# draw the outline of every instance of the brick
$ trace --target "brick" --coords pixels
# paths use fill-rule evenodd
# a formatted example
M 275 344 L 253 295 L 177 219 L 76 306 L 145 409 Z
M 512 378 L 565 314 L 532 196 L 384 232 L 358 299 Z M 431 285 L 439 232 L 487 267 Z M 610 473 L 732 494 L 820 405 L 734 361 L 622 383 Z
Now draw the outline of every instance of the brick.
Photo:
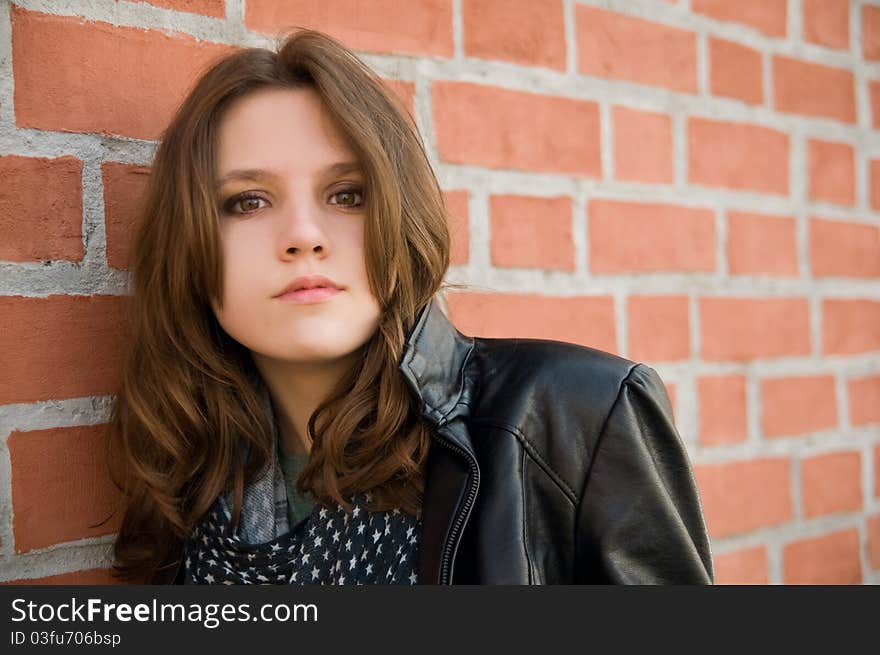
M 809 175 L 809 197 L 813 200 L 823 201 L 850 206 L 855 204 L 855 164 L 854 149 L 851 145 L 811 139 L 808 143 Z
M 806 42 L 837 49 L 848 49 L 850 40 L 849 29 L 849 10 L 850 0 L 802 0 L 803 28 L 803 35 Z
M 873 469 L 875 473 L 874 480 L 874 488 L 873 493 L 875 498 L 880 496 L 880 475 L 875 474 L 880 470 L 880 445 L 874 446 L 873 455 Z
M 736 275 L 758 275 L 797 276 L 799 272 L 795 221 L 793 217 L 730 211 L 727 216 L 727 251 L 729 273 Z
M 142 0 L 147 3 L 159 7 L 171 9 L 177 11 L 200 14 L 213 17 L 221 18 L 225 17 L 225 0 Z
M 110 394 L 116 392 L 122 361 L 126 296 L 77 296 L 53 295 L 46 298 L 28 298 L 17 296 L 0 297 L 0 359 L 3 363 L 3 374 L 0 378 L 0 404 Z
M 690 356 L 689 321 L 689 299 L 685 296 L 630 296 L 627 302 L 629 333 L 629 358 L 641 361 L 670 361 L 686 359 Z
M 22 579 L 18 579 L 7 582 L 0 582 L 0 585 L 113 585 L 119 585 L 124 584 L 118 579 L 113 577 L 110 569 L 90 569 L 86 570 L 65 573 L 47 576 L 40 578 Z M 142 584 L 149 584 L 145 580 Z
M 880 375 L 850 380 L 848 386 L 850 421 L 853 426 L 861 426 L 880 422 Z M 880 469 L 876 471 L 880 475 Z
M 129 136 L 144 139 L 157 139 L 195 78 L 215 59 L 234 50 L 229 46 L 206 42 L 181 34 L 117 26 L 100 22 L 86 22 L 81 18 L 53 16 L 12 8 L 12 54 L 15 89 L 15 122 L 18 127 Z
M 831 453 L 805 458 L 802 463 L 802 493 L 805 517 L 809 518 L 834 513 L 855 511 L 860 509 L 862 505 L 861 476 L 861 459 L 859 451 Z
M 738 99 L 748 104 L 762 104 L 764 99 L 763 86 L 763 64 L 761 52 L 738 43 L 714 37 L 709 37 L 709 80 L 710 92 L 714 95 Z
M 783 549 L 783 584 L 825 585 L 838 584 L 848 585 L 860 584 L 862 580 L 859 547 L 859 537 L 857 529 L 852 528 L 816 537 L 801 539 L 788 544 Z
M 880 129 L 880 81 L 873 80 L 869 80 L 868 83 L 869 96 L 871 108 L 871 124 L 874 129 Z
M 823 354 L 829 355 L 838 354 L 853 354 L 880 350 L 880 301 L 842 299 L 840 300 L 824 300 L 822 305 Z
M 868 517 L 866 525 L 867 531 L 867 560 L 871 569 L 880 569 L 880 514 Z
M 546 198 L 511 195 L 494 195 L 489 197 L 491 239 L 490 250 L 492 265 L 503 267 L 525 267 L 574 271 L 574 250 L 572 238 L 572 200 L 567 197 Z
M 29 262 L 44 260 L 80 261 L 84 254 L 82 227 L 83 204 L 82 197 L 82 162 L 75 157 L 67 156 L 53 159 L 25 157 L 10 155 L 0 157 L 0 213 L 0 261 Z
M 870 160 L 869 165 L 870 204 L 871 208 L 875 210 L 880 210 L 880 160 Z
M 448 57 L 453 56 L 453 0 L 412 0 L 406 3 L 395 0 L 373 0 L 368 4 L 355 0 L 299 0 L 295 2 L 279 2 L 275 0 L 249 0 L 245 5 L 244 23 L 249 30 L 278 36 L 293 26 L 315 29 L 327 33 L 353 50 Z
M 810 252 L 812 273 L 817 276 L 880 277 L 880 228 L 876 225 L 810 218 Z
M 713 555 L 713 560 L 715 576 L 715 584 L 720 585 L 769 585 L 768 570 L 768 562 L 766 549 L 764 545 L 755 547 L 742 549 L 730 552 Z
M 575 30 L 578 54 L 578 71 L 588 75 L 622 80 L 689 93 L 696 93 L 696 35 L 692 32 L 633 17 L 623 15 L 607 10 L 576 4 L 575 9 Z
M 553 172 L 596 177 L 601 176 L 598 104 L 594 102 L 534 94 L 471 83 L 439 81 L 432 84 L 433 112 L 438 151 L 441 160 L 452 163 L 472 164 L 494 168 L 508 168 L 541 172 Z
M 595 199 L 588 203 L 588 217 L 590 268 L 595 273 L 615 273 L 645 271 L 714 271 L 716 266 L 715 251 L 716 240 L 713 210 L 656 203 L 631 202 Z
M 29 431 L 13 431 L 8 440 L 11 469 L 11 483 L 15 552 L 21 553 L 65 542 L 113 533 L 118 530 L 121 517 L 119 513 L 101 527 L 93 525 L 108 517 L 120 498 L 107 473 L 103 435 L 104 425 L 96 425 Z
M 787 134 L 773 129 L 755 125 L 725 122 L 692 117 L 688 122 L 688 165 L 690 181 L 700 185 L 787 195 L 789 191 L 789 138 Z M 756 152 L 762 153 L 760 158 L 755 157 Z
M 468 190 L 456 190 L 454 191 L 445 191 L 443 195 L 447 211 L 447 216 L 451 238 L 451 248 L 450 257 L 452 265 L 466 265 L 469 259 L 469 227 Z
M 786 36 L 786 23 L 787 19 L 786 0 L 738 0 L 734 2 L 727 0 L 692 0 L 691 7 L 693 12 L 703 14 L 717 20 L 735 22 L 748 26 L 770 36 L 782 37 Z
M 111 267 L 123 270 L 128 268 L 131 256 L 132 240 L 139 218 L 143 196 L 150 171 L 148 167 L 138 166 L 113 162 L 104 162 L 101 167 L 104 191 L 105 221 L 107 248 L 107 261 Z
M 672 133 L 671 120 L 668 115 L 659 113 L 640 111 L 623 107 L 613 107 L 614 142 L 614 175 L 616 179 L 652 183 L 671 183 L 674 178 Z
M 508 61 L 517 64 L 539 66 L 564 71 L 566 66 L 565 33 L 563 3 L 557 0 L 462 0 L 463 48 L 465 56 Z
M 828 118 L 848 123 L 855 123 L 856 118 L 854 77 L 850 70 L 843 69 L 776 55 L 773 59 L 773 71 L 775 108 L 780 111 L 815 117 Z
M 761 425 L 764 436 L 771 437 L 798 435 L 835 428 L 838 426 L 837 399 L 834 378 L 830 375 L 822 376 L 803 376 L 766 379 L 761 382 L 760 389 L 762 408 Z
M 747 406 L 745 377 L 741 375 L 727 375 L 725 376 L 706 376 L 698 378 L 697 387 L 699 414 L 699 440 L 701 444 L 709 446 L 741 442 L 747 439 Z
M 862 53 L 864 59 L 869 60 L 880 60 L 880 7 L 866 5 L 862 7 L 861 23 Z
M 669 382 L 664 382 L 664 385 L 670 405 L 673 410 L 674 419 L 677 414 L 677 405 L 676 384 Z
M 760 458 L 751 460 L 695 465 L 694 470 L 709 532 L 714 539 L 752 531 L 759 528 L 783 524 L 793 518 L 790 490 L 790 464 L 788 458 Z
M 755 298 L 707 297 L 700 300 L 702 358 L 707 361 L 747 361 L 756 359 L 806 355 L 810 354 L 810 332 L 809 307 L 805 298 Z
M 606 296 L 584 297 L 556 297 L 522 294 L 451 293 L 446 296 L 451 318 L 463 333 L 477 336 L 505 338 L 511 337 L 552 339 L 584 345 L 611 352 L 617 352 L 616 342 L 613 299 Z

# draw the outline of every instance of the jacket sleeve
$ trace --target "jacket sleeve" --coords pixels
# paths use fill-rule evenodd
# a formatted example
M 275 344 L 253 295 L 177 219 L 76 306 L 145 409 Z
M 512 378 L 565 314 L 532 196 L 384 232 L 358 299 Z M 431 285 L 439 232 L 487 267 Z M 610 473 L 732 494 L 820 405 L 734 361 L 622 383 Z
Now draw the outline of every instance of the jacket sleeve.
M 649 584 L 712 584 L 714 576 L 708 537 L 695 479 L 684 447 L 674 425 L 670 404 L 663 384 L 655 371 L 644 365 L 635 365 L 625 379 L 595 444 L 577 510 L 576 529 L 576 575 L 578 583 Z

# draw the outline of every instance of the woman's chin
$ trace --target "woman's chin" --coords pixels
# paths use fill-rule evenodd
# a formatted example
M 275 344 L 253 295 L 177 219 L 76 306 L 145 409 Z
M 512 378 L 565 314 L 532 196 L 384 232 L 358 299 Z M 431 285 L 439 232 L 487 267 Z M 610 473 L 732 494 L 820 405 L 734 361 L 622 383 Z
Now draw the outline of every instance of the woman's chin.
M 258 357 L 281 363 L 306 366 L 327 365 L 340 362 L 353 356 L 357 346 L 340 349 L 338 342 L 334 344 L 310 342 L 293 344 L 287 343 L 282 347 L 270 348 L 251 348 L 252 352 Z

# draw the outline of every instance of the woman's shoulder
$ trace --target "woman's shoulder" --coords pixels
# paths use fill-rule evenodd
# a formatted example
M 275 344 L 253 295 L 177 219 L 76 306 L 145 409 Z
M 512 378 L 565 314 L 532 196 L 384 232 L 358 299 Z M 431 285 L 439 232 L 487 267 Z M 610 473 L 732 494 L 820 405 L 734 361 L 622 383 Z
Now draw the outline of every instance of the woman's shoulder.
M 601 350 L 571 343 L 537 339 L 493 339 L 475 338 L 470 369 L 478 388 L 471 416 L 474 426 L 491 426 L 505 429 L 523 442 L 527 449 L 573 485 L 580 478 L 600 436 L 615 408 L 628 403 L 635 412 L 658 409 L 663 413 L 671 415 L 664 386 L 656 372 L 648 366 Z
M 512 380 L 523 386 L 525 391 L 580 395 L 587 391 L 595 397 L 616 396 L 622 385 L 631 380 L 654 377 L 657 373 L 648 366 L 609 352 L 587 346 L 567 342 L 544 339 L 510 338 L 504 339 L 475 337 L 473 359 L 483 376 L 503 381 L 506 387 Z

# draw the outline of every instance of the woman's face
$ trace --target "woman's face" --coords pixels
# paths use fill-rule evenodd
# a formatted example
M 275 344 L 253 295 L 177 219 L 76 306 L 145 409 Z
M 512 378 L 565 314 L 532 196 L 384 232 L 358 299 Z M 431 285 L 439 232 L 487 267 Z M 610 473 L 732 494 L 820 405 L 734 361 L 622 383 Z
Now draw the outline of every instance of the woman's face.
M 256 358 L 281 362 L 319 364 L 341 359 L 353 353 L 370 338 L 378 326 L 380 307 L 370 290 L 365 267 L 363 177 L 357 161 L 313 89 L 273 89 L 257 91 L 234 102 L 224 114 L 219 126 L 218 156 L 216 176 L 224 266 L 222 308 L 213 307 L 218 320 L 227 333 L 253 352 Z M 283 294 L 292 285 L 304 289 Z

